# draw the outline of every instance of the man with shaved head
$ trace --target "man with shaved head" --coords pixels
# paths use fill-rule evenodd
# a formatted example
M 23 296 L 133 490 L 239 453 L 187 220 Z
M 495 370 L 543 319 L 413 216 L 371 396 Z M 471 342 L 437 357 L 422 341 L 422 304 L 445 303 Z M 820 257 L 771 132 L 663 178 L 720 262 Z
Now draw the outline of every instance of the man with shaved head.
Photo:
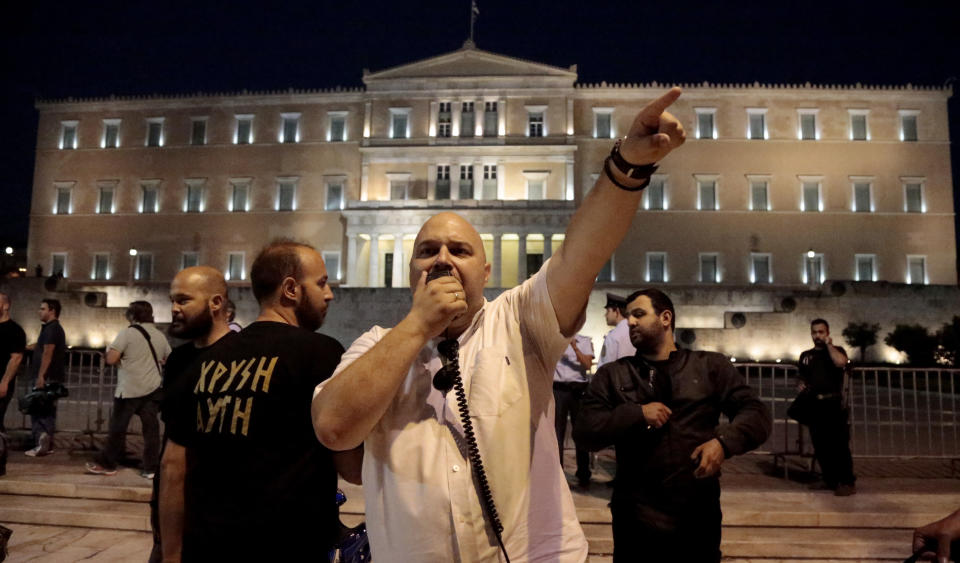
M 364 444 L 363 477 L 367 523 L 374 562 L 502 561 L 501 550 L 513 561 L 583 562 L 587 557 L 587 546 L 557 454 L 552 387 L 553 369 L 585 318 L 585 307 L 596 276 L 626 234 L 656 163 L 685 140 L 681 124 L 665 110 L 681 93 L 677 87 L 641 109 L 626 138 L 617 141 L 598 180 L 570 221 L 562 247 L 529 279 L 488 303 L 482 292 L 491 272 L 479 234 L 463 216 L 443 212 L 426 221 L 416 238 L 410 264 L 412 305 L 407 316 L 391 330 L 375 326 L 352 344 L 332 377 L 318 386 L 313 405 L 313 425 L 322 443 L 339 451 Z M 459 362 L 463 385 L 450 394 L 447 368 L 434 380 L 443 363 Z M 445 342 L 442 360 L 437 345 L 444 339 L 455 339 L 460 349 L 456 357 Z M 463 424 L 456 395 L 465 396 L 468 424 Z M 480 456 L 469 454 L 474 433 Z
M 314 387 L 332 374 L 344 349 L 335 339 L 314 332 L 321 326 L 333 297 L 322 256 L 310 246 L 282 239 L 266 246 L 253 262 L 249 278 L 261 311 L 255 322 L 221 340 L 186 368 L 168 403 L 168 448 L 164 456 L 160 507 L 164 561 L 298 561 L 315 548 L 325 554 L 340 534 L 336 502 L 337 472 L 357 482 L 360 450 L 334 453 L 318 442 L 311 424 L 310 406 Z M 225 297 L 217 301 L 221 330 L 226 332 Z M 175 313 L 174 324 L 186 331 L 189 324 Z
M 169 294 L 171 303 L 172 321 L 168 329 L 170 335 L 189 341 L 174 349 L 167 361 L 164 371 L 164 386 L 167 390 L 176 388 L 178 380 L 191 364 L 225 336 L 232 334 L 227 323 L 227 286 L 222 273 L 217 269 L 207 266 L 197 266 L 181 270 L 172 281 Z M 180 445 L 170 443 L 164 438 L 164 462 L 168 469 L 155 478 L 151 506 L 151 524 L 154 534 L 154 544 L 150 559 L 151 563 L 159 562 L 162 558 L 159 515 L 160 491 L 162 486 L 168 493 L 168 500 L 183 499 L 183 476 L 182 465 L 185 461 L 185 449 Z M 162 410 L 164 422 L 168 422 L 166 414 L 168 410 L 166 401 Z

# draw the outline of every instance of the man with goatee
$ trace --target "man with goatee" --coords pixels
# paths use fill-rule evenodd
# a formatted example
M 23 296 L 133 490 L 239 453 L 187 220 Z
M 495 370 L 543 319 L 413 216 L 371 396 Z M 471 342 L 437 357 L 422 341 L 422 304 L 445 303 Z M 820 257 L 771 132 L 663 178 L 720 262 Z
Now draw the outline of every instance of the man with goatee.
M 719 473 L 723 460 L 762 445 L 771 430 L 769 411 L 725 356 L 714 352 L 679 350 L 674 343 L 675 311 L 669 296 L 656 289 L 647 289 L 635 292 L 627 298 L 627 318 L 636 355 L 602 366 L 588 386 L 573 436 L 583 446 L 596 450 L 612 444 L 616 445 L 617 477 L 610 506 L 613 518 L 614 562 L 673 561 L 720 562 L 721 519 Z M 721 413 L 730 418 L 729 424 L 719 424 Z
M 344 349 L 336 340 L 317 333 L 333 297 L 322 256 L 310 246 L 282 239 L 263 248 L 253 263 L 250 276 L 252 290 L 261 308 L 258 318 L 241 332 L 223 339 L 188 367 L 172 391 L 167 413 L 169 443 L 162 468 L 166 475 L 183 474 L 183 492 L 162 485 L 160 511 L 164 561 L 296 561 L 312 551 L 328 552 L 340 532 L 336 502 L 337 473 L 357 482 L 362 449 L 334 453 L 317 442 L 309 414 L 314 387 L 332 374 Z

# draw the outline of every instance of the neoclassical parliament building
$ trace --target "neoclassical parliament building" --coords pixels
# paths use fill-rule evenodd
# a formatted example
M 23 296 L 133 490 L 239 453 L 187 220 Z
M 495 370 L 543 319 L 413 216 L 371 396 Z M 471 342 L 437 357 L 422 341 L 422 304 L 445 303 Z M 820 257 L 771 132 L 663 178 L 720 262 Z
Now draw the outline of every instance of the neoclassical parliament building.
M 41 101 L 27 262 L 76 282 L 104 285 L 166 282 L 187 265 L 208 264 L 222 269 L 233 283 L 244 284 L 257 249 L 278 236 L 312 243 L 324 256 L 332 280 L 353 287 L 405 287 L 414 236 L 426 217 L 443 210 L 457 211 L 479 228 L 492 269 L 490 287 L 512 287 L 532 273 L 558 248 L 573 211 L 591 188 L 616 137 L 624 135 L 639 108 L 668 88 L 662 84 L 579 84 L 576 67 L 560 68 L 484 51 L 468 42 L 461 50 L 363 75 L 363 88 Z M 631 285 L 806 288 L 831 280 L 957 285 L 957 274 L 947 112 L 948 87 L 727 84 L 689 84 L 672 110 L 688 130 L 688 143 L 665 159 L 646 192 L 631 231 L 597 281 Z

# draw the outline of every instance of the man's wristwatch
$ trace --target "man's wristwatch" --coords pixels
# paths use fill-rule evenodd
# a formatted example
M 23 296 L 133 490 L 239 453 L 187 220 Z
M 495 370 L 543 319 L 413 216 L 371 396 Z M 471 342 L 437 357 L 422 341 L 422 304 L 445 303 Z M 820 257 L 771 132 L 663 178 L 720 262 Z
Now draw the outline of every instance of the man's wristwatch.
M 639 165 L 630 163 L 621 155 L 620 149 L 623 139 L 617 139 L 608 158 L 604 162 L 604 170 L 611 182 L 621 189 L 628 191 L 639 191 L 646 187 L 649 183 L 651 175 L 659 168 L 654 164 Z M 622 184 L 615 179 L 610 169 L 611 164 L 622 174 L 634 180 L 643 180 L 643 183 L 638 186 L 627 186 Z

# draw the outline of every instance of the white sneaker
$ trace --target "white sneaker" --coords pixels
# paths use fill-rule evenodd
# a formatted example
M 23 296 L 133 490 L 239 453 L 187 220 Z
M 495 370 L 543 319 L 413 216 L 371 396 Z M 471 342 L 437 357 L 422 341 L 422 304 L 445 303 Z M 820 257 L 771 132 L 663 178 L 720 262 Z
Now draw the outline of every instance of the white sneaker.
M 47 454 L 53 453 L 51 437 L 45 432 L 40 435 L 38 442 L 39 442 L 39 450 L 37 453 L 38 456 L 49 455 Z
M 26 451 L 25 455 L 32 457 L 37 457 L 40 451 L 40 446 L 38 446 L 34 448 Z

